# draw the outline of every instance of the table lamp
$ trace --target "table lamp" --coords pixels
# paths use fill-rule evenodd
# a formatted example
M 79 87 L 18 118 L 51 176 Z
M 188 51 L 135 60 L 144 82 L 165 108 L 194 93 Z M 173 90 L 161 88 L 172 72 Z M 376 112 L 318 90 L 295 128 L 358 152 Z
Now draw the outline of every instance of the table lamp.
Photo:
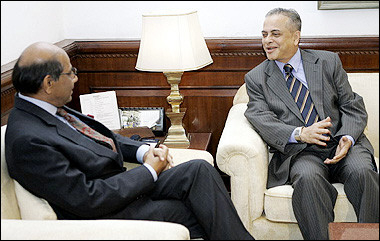
M 143 14 L 142 19 L 142 33 L 139 51 L 135 69 L 142 71 L 161 72 L 166 76 L 167 80 L 171 87 L 170 95 L 166 98 L 172 109 L 167 109 L 166 114 L 170 120 L 171 126 L 169 127 L 167 136 L 164 142 L 168 147 L 179 148 L 188 148 L 190 143 L 183 126 L 182 121 L 187 108 L 180 108 L 180 104 L 183 102 L 183 98 L 179 91 L 179 85 L 184 71 L 196 70 L 206 66 L 213 62 L 200 28 L 197 11 L 191 11 L 187 12 L 160 12 L 147 14 Z

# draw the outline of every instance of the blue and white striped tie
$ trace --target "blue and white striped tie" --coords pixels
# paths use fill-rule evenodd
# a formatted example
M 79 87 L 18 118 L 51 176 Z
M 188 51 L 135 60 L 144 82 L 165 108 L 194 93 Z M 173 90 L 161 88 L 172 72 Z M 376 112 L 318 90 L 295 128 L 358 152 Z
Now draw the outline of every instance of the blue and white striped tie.
M 303 117 L 305 122 L 305 126 L 309 126 L 318 121 L 319 117 L 317 113 L 308 90 L 292 73 L 293 67 L 289 64 L 285 64 L 284 68 L 286 75 L 286 82 L 290 92 L 294 99 Z

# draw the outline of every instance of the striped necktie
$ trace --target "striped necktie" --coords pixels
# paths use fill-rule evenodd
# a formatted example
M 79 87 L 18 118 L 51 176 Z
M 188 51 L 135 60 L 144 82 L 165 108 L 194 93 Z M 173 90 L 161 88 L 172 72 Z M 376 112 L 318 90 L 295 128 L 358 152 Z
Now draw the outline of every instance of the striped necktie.
M 105 136 L 96 131 L 81 121 L 69 114 L 62 108 L 58 108 L 57 110 L 57 114 L 63 117 L 76 129 L 83 134 L 92 139 L 96 142 L 100 144 L 104 145 L 116 152 L 117 152 L 114 142 L 112 139 Z
M 317 113 L 311 98 L 309 91 L 292 73 L 293 67 L 289 64 L 285 64 L 284 68 L 286 75 L 286 82 L 290 92 L 294 99 L 300 111 L 305 122 L 305 126 L 309 126 L 318 121 L 319 117 Z

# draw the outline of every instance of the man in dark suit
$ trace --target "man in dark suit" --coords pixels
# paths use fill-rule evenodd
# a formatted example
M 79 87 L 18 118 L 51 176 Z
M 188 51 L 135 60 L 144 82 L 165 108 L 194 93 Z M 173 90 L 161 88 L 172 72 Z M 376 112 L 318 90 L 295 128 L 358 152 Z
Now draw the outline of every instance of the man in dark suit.
M 292 9 L 276 8 L 267 13 L 262 29 L 262 43 L 268 59 L 246 74 L 245 79 L 249 101 L 245 115 L 258 133 L 269 146 L 273 156 L 269 163 L 267 188 L 290 183 L 294 189 L 292 200 L 293 210 L 304 239 L 328 239 L 328 223 L 334 221 L 334 206 L 338 193 L 331 183 L 340 182 L 344 184 L 344 190 L 356 213 L 359 222 L 379 222 L 379 175 L 376 171 L 373 154 L 373 148 L 363 132 L 367 122 L 367 115 L 362 97 L 352 91 L 338 55 L 331 52 L 299 49 L 301 26 L 301 20 L 297 12 Z
M 9 116 L 5 140 L 6 159 L 10 176 L 16 180 L 25 188 L 35 195 L 46 199 L 55 211 L 59 219 L 136 219 L 166 221 L 183 224 L 189 229 L 191 238 L 220 239 L 253 239 L 243 225 L 218 173 L 210 164 L 203 160 L 194 160 L 172 167 L 172 158 L 168 153 L 168 148 L 164 145 L 155 148 L 113 133 L 99 122 L 65 106 L 72 98 L 72 93 L 75 82 L 79 80 L 66 52 L 54 45 L 47 43 L 34 43 L 23 51 L 14 68 L 12 78 L 13 84 L 17 91 L 14 107 Z M 82 134 L 71 125 L 72 122 L 86 124 L 86 131 L 101 136 L 102 140 Z M 139 162 L 143 165 L 128 171 L 123 168 L 123 161 L 130 162 Z M 64 118 L 65 114 L 61 114 L 61 108 L 70 115 Z

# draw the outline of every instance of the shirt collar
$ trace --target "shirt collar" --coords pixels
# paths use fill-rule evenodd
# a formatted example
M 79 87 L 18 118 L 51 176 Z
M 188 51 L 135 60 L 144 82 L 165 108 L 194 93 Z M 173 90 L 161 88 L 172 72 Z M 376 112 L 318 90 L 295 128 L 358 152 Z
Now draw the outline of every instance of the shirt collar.
M 292 66 L 294 71 L 297 72 L 302 61 L 301 56 L 300 49 L 298 48 L 296 53 L 294 55 L 289 61 L 288 63 Z M 275 61 L 277 65 L 283 73 L 285 73 L 284 72 L 283 68 L 286 63 L 283 63 L 279 61 L 275 60 Z
M 18 93 L 18 95 L 20 98 L 30 102 L 38 106 L 54 116 L 55 116 L 57 111 L 57 107 L 47 102 L 31 97 L 23 95 L 20 93 Z

